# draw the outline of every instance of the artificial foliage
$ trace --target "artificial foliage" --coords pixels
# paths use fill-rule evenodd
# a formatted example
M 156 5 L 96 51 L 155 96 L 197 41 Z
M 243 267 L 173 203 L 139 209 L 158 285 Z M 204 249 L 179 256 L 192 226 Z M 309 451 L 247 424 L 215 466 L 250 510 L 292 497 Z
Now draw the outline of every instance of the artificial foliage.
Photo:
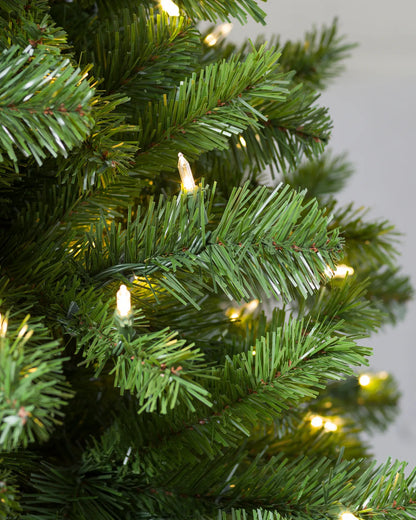
M 340 72 L 342 61 L 353 48 L 338 31 L 337 23 L 311 31 L 296 43 L 259 39 L 236 48 L 217 28 L 233 17 L 243 24 L 250 17 L 264 24 L 264 14 L 257 0 L 178 0 L 179 15 L 169 15 L 161 4 L 150 0 L 0 0 L 0 517 L 10 519 L 208 519 L 229 520 L 416 519 L 416 474 L 401 461 L 374 461 L 360 433 L 384 429 L 396 413 L 399 391 L 389 373 L 363 374 L 372 350 L 362 340 L 388 322 L 398 321 L 413 290 L 397 264 L 398 234 L 387 221 L 369 219 L 365 210 L 340 206 L 335 197 L 353 171 L 346 158 L 327 151 L 332 126 L 329 109 L 320 105 L 319 92 Z M 178 153 L 188 159 L 198 187 L 190 191 L 180 185 Z M 125 315 L 115 305 L 120 284 L 131 292 L 132 310 Z M 201 20 L 214 24 L 202 30 Z

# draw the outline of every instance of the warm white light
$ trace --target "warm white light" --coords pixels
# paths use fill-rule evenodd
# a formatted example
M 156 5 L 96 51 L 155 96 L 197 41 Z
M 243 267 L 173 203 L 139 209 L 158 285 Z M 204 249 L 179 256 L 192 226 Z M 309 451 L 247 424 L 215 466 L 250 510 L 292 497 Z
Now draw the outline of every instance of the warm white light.
M 246 147 L 247 147 L 247 145 L 246 141 L 242 135 L 241 137 L 240 135 L 239 140 L 241 144 L 241 146 Z
M 356 516 L 349 512 L 344 512 L 340 517 L 341 520 L 359 520 Z
M 232 23 L 225 23 L 220 25 L 205 37 L 204 42 L 205 44 L 209 46 L 213 46 L 220 41 L 221 41 L 229 34 L 232 29 L 233 25 Z
M 312 426 L 317 428 L 322 427 L 323 423 L 323 418 L 319 416 L 314 416 L 311 420 L 311 424 Z
M 6 335 L 7 330 L 8 326 L 8 322 L 6 318 L 4 318 L 2 324 L 0 320 L 1 325 L 0 334 L 1 337 L 5 337 Z
M 328 277 L 333 278 L 345 278 L 347 275 L 350 276 L 354 274 L 354 270 L 353 267 L 345 265 L 346 264 L 340 264 L 336 266 L 335 271 L 333 271 L 328 265 L 324 272 Z
M 239 318 L 239 314 L 237 312 L 233 312 L 232 314 L 231 312 L 230 318 L 231 320 L 235 320 Z
M 371 378 L 366 374 L 362 374 L 359 378 L 359 384 L 362 386 L 366 386 L 370 384 Z
M 336 431 L 337 429 L 337 425 L 333 422 L 331 420 L 327 420 L 324 425 L 325 430 L 328 431 Z
M 19 330 L 18 337 L 23 337 L 26 332 L 28 328 L 27 324 L 26 326 L 25 324 L 20 331 Z
M 165 12 L 170 16 L 179 16 L 180 12 L 178 6 L 171 0 L 160 0 L 160 5 Z
M 209 46 L 214 46 L 218 40 L 218 38 L 212 33 L 211 33 L 207 35 L 204 40 L 204 43 Z
M 252 312 L 257 309 L 257 308 L 259 304 L 259 300 L 256 299 L 249 302 L 245 305 L 245 308 L 248 310 L 246 311 Z
M 255 356 L 256 354 L 256 350 L 252 350 L 252 355 Z
M 382 371 L 377 374 L 380 379 L 387 379 L 389 377 L 389 373 L 386 371 Z
M 117 310 L 120 316 L 123 317 L 127 316 L 131 310 L 131 296 L 129 291 L 125 285 L 121 285 L 119 290 L 117 293 Z
M 196 186 L 194 180 L 191 168 L 189 162 L 185 158 L 182 153 L 178 153 L 178 169 L 181 177 L 182 185 L 184 191 L 191 191 L 195 190 Z

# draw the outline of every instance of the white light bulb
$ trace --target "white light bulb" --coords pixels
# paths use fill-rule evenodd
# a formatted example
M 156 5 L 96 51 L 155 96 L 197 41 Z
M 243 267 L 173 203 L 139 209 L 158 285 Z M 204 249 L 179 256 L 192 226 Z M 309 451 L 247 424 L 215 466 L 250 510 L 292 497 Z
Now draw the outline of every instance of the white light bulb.
M 19 332 L 18 335 L 18 337 L 23 337 L 26 332 L 28 328 L 29 327 L 25 324 Z
M 170 16 L 179 16 L 180 13 L 179 8 L 172 0 L 160 0 L 160 5 L 165 12 Z
M 119 290 L 117 293 L 117 310 L 121 318 L 122 317 L 127 317 L 131 310 L 131 295 L 129 291 L 125 285 L 121 285 Z
M 326 431 L 336 431 L 337 429 L 337 425 L 333 422 L 330 420 L 329 420 L 325 422 L 324 427 Z
M 246 307 L 247 311 L 252 312 L 257 309 L 257 308 L 259 304 L 259 300 L 256 299 L 251 301 L 246 304 L 245 305 L 245 309 Z
M 366 386 L 370 384 L 371 380 L 371 378 L 366 374 L 362 374 L 359 378 L 359 384 L 362 386 Z
M 328 265 L 324 272 L 329 278 L 345 278 L 347 275 L 350 276 L 354 274 L 354 268 L 350 266 L 348 266 L 344 264 L 340 264 L 336 266 L 336 267 L 334 272 Z
M 323 423 L 323 418 L 319 416 L 314 416 L 311 420 L 311 424 L 312 426 L 317 428 L 322 427 Z
M 212 33 L 210 33 L 205 37 L 204 42 L 207 46 L 213 46 L 220 41 L 221 41 L 229 34 L 232 29 L 233 25 L 232 23 L 223 23 L 214 29 Z
M 185 158 L 182 153 L 178 152 L 178 168 L 181 178 L 182 184 L 184 191 L 194 191 L 196 187 L 193 176 L 191 168 L 189 162 Z
M 341 520 L 359 520 L 356 516 L 349 512 L 344 512 L 340 517 Z

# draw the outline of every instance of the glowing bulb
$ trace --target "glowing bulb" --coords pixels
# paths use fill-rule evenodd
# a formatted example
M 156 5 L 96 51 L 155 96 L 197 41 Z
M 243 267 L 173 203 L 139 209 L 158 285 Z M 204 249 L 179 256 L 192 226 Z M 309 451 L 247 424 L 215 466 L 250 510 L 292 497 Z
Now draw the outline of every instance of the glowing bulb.
M 26 332 L 28 328 L 27 325 L 24 325 L 20 331 L 19 330 L 18 337 L 23 337 Z
M 350 276 L 354 274 L 354 268 L 351 267 L 344 264 L 339 264 L 338 266 L 337 264 L 335 271 L 333 271 L 328 265 L 324 272 L 329 278 L 345 278 L 347 275 Z
M 185 158 L 182 153 L 178 153 L 178 169 L 181 177 L 182 185 L 184 191 L 194 191 L 196 187 L 193 176 L 191 168 L 189 162 Z
M 246 141 L 242 135 L 241 137 L 240 135 L 239 140 L 241 144 L 241 146 L 246 147 L 247 147 L 247 145 Z
M 131 310 L 131 296 L 129 291 L 126 286 L 122 284 L 117 294 L 117 310 L 121 318 L 122 317 L 127 317 Z
M 337 429 L 337 425 L 333 422 L 330 420 L 329 420 L 325 422 L 324 427 L 326 431 L 336 431 Z
M 256 354 L 256 350 L 252 350 L 252 355 L 255 356 Z
M 218 40 L 213 33 L 211 33 L 207 35 L 204 40 L 204 43 L 209 46 L 214 46 Z
M 179 16 L 180 12 L 178 6 L 171 0 L 160 0 L 160 5 L 165 12 L 170 16 Z
M 228 487 L 233 488 L 235 487 L 235 484 L 229 484 L 231 485 Z
M 234 321 L 235 320 L 239 318 L 239 314 L 237 312 L 233 312 L 232 314 L 231 312 L 230 319 Z
M 213 46 L 217 43 L 221 41 L 229 34 L 232 29 L 233 25 L 232 23 L 225 23 L 220 25 L 205 37 L 204 42 L 207 46 Z
M 349 512 L 344 512 L 340 517 L 341 520 L 359 520 L 356 516 Z
M 1 323 L 0 336 L 5 338 L 7 330 L 8 326 L 8 323 L 6 318 L 4 318 L 2 325 Z
M 366 374 L 362 374 L 359 378 L 359 383 L 361 386 L 365 386 L 369 385 L 371 380 L 369 376 Z
M 246 304 L 245 307 L 248 310 L 246 311 L 252 312 L 257 308 L 259 304 L 259 300 L 255 299 Z
M 312 426 L 317 428 L 322 427 L 323 423 L 323 418 L 319 416 L 314 416 L 310 421 Z

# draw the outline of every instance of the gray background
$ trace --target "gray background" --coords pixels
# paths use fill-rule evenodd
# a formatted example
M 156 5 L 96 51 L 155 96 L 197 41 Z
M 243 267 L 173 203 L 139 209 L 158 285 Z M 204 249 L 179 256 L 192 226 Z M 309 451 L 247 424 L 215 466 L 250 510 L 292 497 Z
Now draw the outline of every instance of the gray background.
M 371 217 L 390 220 L 404 235 L 400 249 L 403 272 L 409 274 L 416 287 L 416 233 L 414 223 L 416 199 L 416 184 L 413 147 L 416 147 L 416 88 L 416 2 L 412 0 L 319 0 L 270 0 L 260 6 L 268 13 L 266 27 L 250 22 L 242 28 L 237 22 L 228 38 L 239 42 L 248 37 L 254 39 L 257 34 L 281 34 L 281 41 L 301 38 L 313 25 L 330 24 L 334 17 L 338 17 L 340 33 L 348 35 L 348 41 L 360 44 L 345 63 L 345 72 L 333 82 L 321 98 L 321 103 L 329 107 L 334 124 L 334 128 L 330 145 L 335 152 L 347 151 L 356 172 L 345 189 L 338 198 L 342 204 L 354 201 L 356 206 L 371 207 Z M 394 375 L 399 384 L 402 395 L 399 417 L 386 433 L 374 435 L 371 440 L 374 455 L 381 462 L 390 457 L 408 461 L 411 467 L 416 466 L 416 359 L 413 325 L 416 321 L 416 303 L 409 304 L 405 319 L 394 328 L 387 327 L 367 342 L 375 349 L 370 365 L 373 370 L 387 370 Z

